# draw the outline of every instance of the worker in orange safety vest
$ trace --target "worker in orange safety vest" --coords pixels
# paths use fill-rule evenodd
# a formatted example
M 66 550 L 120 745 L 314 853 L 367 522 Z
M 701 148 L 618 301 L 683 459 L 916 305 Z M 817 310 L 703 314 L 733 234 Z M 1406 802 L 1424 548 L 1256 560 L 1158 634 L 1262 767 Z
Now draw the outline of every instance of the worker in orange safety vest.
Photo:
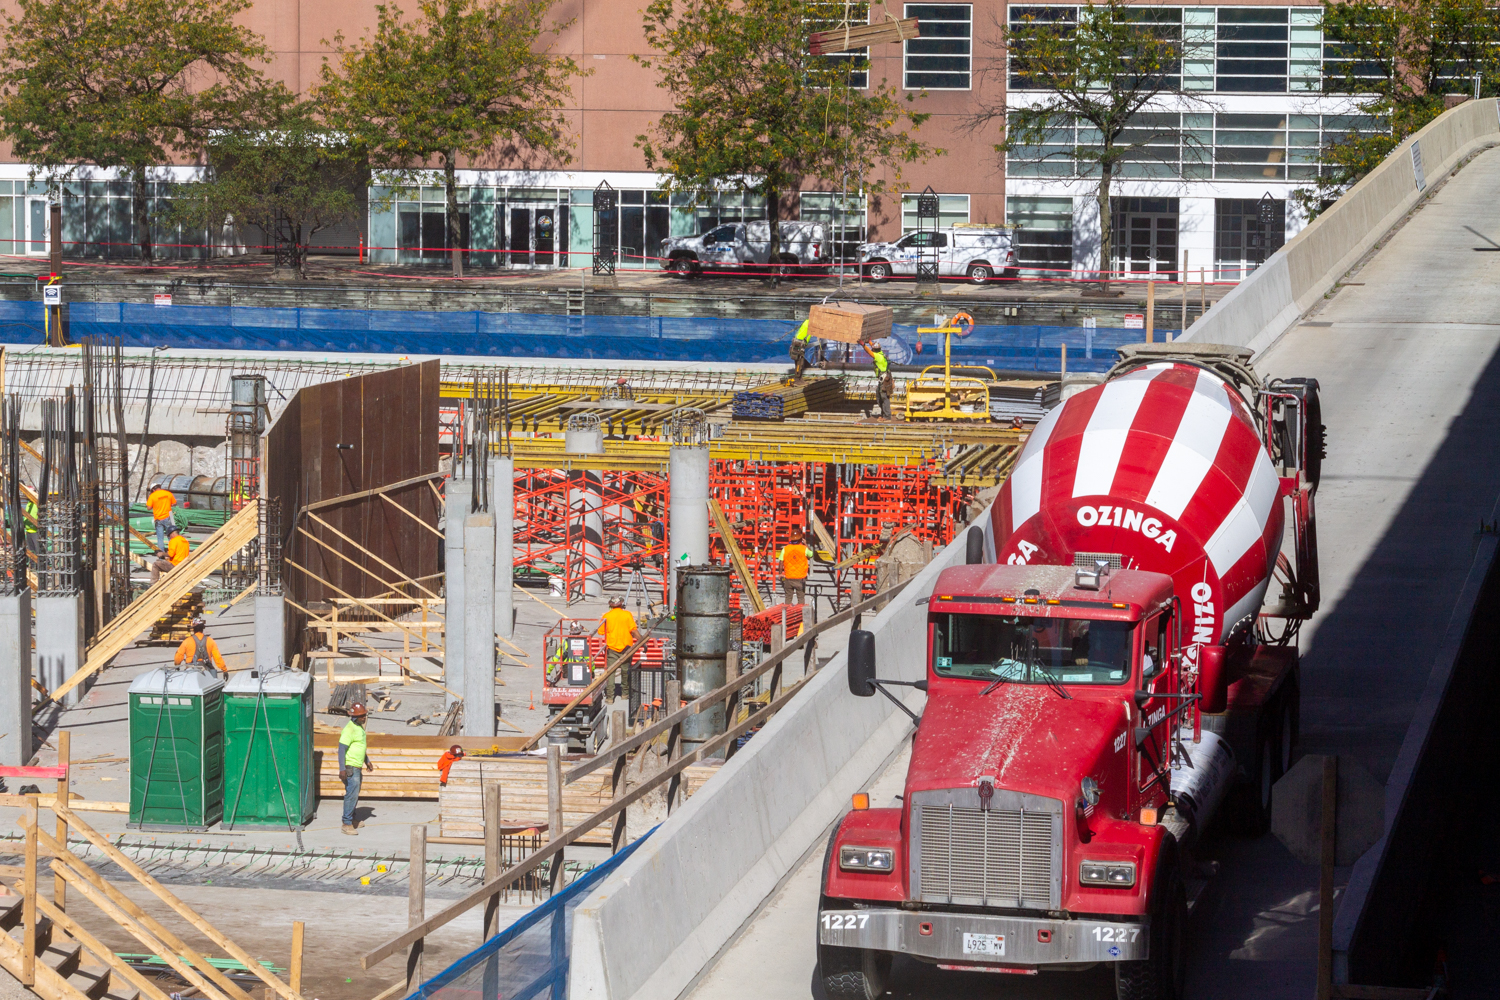
M 803 533 L 799 530 L 794 530 L 791 542 L 782 548 L 777 557 L 782 564 L 783 586 L 786 603 L 800 605 L 805 604 L 805 587 L 810 565 L 808 549 L 803 542 Z

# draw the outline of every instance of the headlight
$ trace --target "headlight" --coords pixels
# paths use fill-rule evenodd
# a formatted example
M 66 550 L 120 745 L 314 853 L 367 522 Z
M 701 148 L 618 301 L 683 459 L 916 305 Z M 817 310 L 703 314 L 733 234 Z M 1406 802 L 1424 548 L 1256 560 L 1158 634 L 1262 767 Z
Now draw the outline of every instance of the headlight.
M 1080 863 L 1080 882 L 1085 885 L 1098 885 L 1122 888 L 1132 887 L 1136 880 L 1136 865 L 1132 862 L 1085 861 Z
M 893 849 L 855 846 L 843 846 L 840 850 L 840 869 L 847 871 L 873 871 L 888 872 L 893 870 L 894 854 Z

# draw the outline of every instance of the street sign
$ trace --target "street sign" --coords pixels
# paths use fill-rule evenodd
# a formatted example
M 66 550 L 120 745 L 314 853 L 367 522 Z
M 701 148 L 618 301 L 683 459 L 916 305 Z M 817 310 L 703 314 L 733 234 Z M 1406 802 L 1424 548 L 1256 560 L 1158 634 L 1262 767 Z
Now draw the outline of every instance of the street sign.
M 61 293 L 61 286 L 55 285 L 51 285 L 43 287 L 43 298 L 44 306 L 51 307 L 56 307 L 61 305 L 62 298 Z
M 172 298 L 171 294 L 165 294 L 159 293 L 154 295 L 154 305 L 160 307 L 168 307 L 172 305 Z
M 1123 326 L 1126 329 L 1145 329 L 1145 313 L 1140 314 L 1125 314 Z

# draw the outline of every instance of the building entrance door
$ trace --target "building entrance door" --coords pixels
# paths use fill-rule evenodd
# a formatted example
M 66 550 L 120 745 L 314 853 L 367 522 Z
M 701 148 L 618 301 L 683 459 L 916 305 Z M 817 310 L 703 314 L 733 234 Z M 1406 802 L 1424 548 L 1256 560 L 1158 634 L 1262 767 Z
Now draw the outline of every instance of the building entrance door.
M 1162 280 L 1177 281 L 1178 245 L 1178 199 L 1122 198 L 1117 200 L 1114 218 L 1113 244 L 1114 270 L 1131 274 L 1150 275 Z
M 506 245 L 510 267 L 558 267 L 556 220 L 558 211 L 554 208 L 511 207 L 509 211 L 509 226 Z

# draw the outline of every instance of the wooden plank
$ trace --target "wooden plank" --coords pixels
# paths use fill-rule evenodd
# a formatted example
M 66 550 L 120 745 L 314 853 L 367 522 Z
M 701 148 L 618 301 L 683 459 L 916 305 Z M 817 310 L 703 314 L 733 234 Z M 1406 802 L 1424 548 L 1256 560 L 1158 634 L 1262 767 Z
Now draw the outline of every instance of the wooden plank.
M 913 40 L 921 37 L 918 17 L 901 19 L 891 18 L 880 23 L 849 25 L 814 33 L 809 36 L 809 51 L 814 55 L 824 55 L 843 52 L 850 52 L 876 45 Z
M 107 839 L 62 807 L 55 807 L 86 839 L 202 933 L 232 957 L 244 964 L 247 970 L 285 1000 L 303 999 L 231 939 L 220 931 L 189 906 L 170 892 Z
M 150 1000 L 170 1000 L 153 981 L 145 977 L 98 940 L 80 924 L 55 905 L 45 900 L 39 900 L 39 906 L 45 914 L 72 937 L 79 941 L 96 960 L 110 969 L 111 978 L 117 975 L 131 984 Z M 209 996 L 218 996 L 217 991 L 209 991 Z M 61 867 L 58 862 L 54 862 L 54 867 Z M 57 878 L 64 878 L 60 871 Z
M 355 500 L 382 494 L 423 482 L 444 478 L 445 473 L 437 472 L 413 477 L 379 487 L 334 497 L 308 504 L 301 509 L 298 514 L 321 509 Z
M 289 961 L 288 984 L 293 992 L 300 994 L 302 980 L 305 925 L 304 921 L 294 921 L 292 931 L 292 943 Z
M 166 574 L 97 635 L 90 647 L 86 663 L 38 705 L 38 710 L 51 702 L 60 702 L 65 695 L 108 662 L 167 612 L 176 601 L 189 592 L 259 534 L 259 500 L 251 500 L 186 559 Z
M 54 970 L 44 964 L 37 964 L 34 984 L 29 988 L 45 1000 L 90 1000 Z M 22 957 L 22 945 L 8 935 L 0 935 L 0 965 L 19 980 Z
M 236 986 L 210 962 L 140 908 L 137 904 L 96 873 L 81 858 L 66 849 L 56 854 L 74 873 L 104 895 L 111 903 L 127 914 L 149 932 L 211 980 L 233 1000 L 252 1000 L 249 996 Z
M 23 986 L 31 987 L 36 985 L 36 905 L 38 893 L 38 806 L 33 800 L 22 817 L 21 822 L 25 831 L 23 899 L 23 927 L 21 944 L 22 950 L 20 971 L 17 977 Z
M 707 501 L 709 511 L 739 577 L 743 588 L 753 605 L 756 613 L 764 612 L 765 608 L 753 575 L 750 571 L 722 509 L 715 498 L 709 497 Z

